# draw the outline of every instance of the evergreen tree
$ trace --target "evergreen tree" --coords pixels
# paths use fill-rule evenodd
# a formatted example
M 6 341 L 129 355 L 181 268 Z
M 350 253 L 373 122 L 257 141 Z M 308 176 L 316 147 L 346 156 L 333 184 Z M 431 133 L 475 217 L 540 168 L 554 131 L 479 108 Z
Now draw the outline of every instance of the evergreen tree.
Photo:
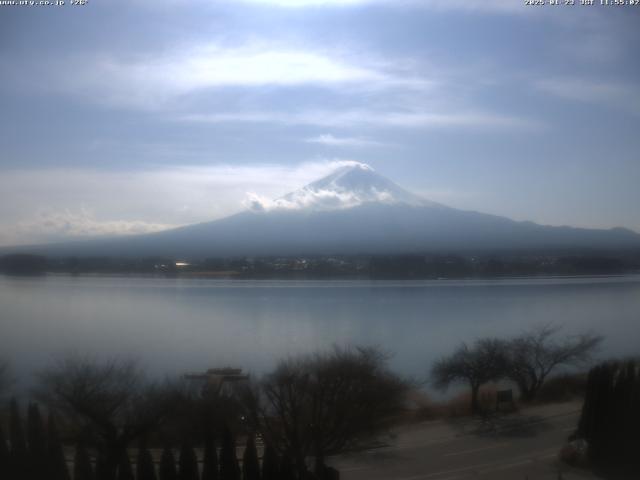
M 99 452 L 96 461 L 95 470 L 96 480 L 113 480 L 111 472 L 108 466 L 108 463 L 106 459 L 104 452 Z
M 63 447 L 59 437 L 55 420 L 53 413 L 50 413 L 48 418 L 47 429 L 47 462 L 48 480 L 70 480 Z
M 47 449 L 46 440 L 46 433 L 44 425 L 38 406 L 35 404 L 30 404 L 28 408 L 27 425 L 27 438 L 29 457 L 30 472 L 33 479 L 38 480 L 45 478 L 47 473 L 46 468 Z
M 76 447 L 74 458 L 74 472 L 73 476 L 74 480 L 94 480 L 95 478 L 89 455 L 85 447 L 79 442 Z
M 4 434 L 0 426 L 0 478 L 10 478 L 9 462 L 10 460 L 9 455 L 9 451 Z
M 219 480 L 219 471 L 217 451 L 213 436 L 207 435 L 205 442 L 203 463 L 202 480 Z
M 596 385 L 597 381 L 596 377 L 599 371 L 597 367 L 591 369 L 588 374 L 585 390 L 585 396 L 579 421 L 577 432 L 577 436 L 581 438 L 585 438 L 589 437 L 593 428 L 594 406 Z
M 636 436 L 640 428 L 640 377 L 638 360 L 624 363 L 607 363 L 594 367 L 589 373 L 586 394 L 578 429 L 579 436 L 587 440 L 589 457 L 595 465 L 615 469 L 620 473 L 637 472 L 640 467 L 640 453 Z
M 179 461 L 179 480 L 199 480 L 199 475 L 197 457 L 193 448 L 189 442 L 185 441 L 181 447 Z
M 280 467 L 280 475 L 279 480 L 295 480 L 295 475 L 292 461 L 289 453 L 285 452 L 281 458 Z
M 262 465 L 262 480 L 280 480 L 280 474 L 278 464 L 278 459 L 277 454 L 275 450 L 271 445 L 267 445 L 264 452 L 263 456 Z
M 175 459 L 173 453 L 171 449 L 166 446 L 162 453 L 161 458 L 159 473 L 159 480 L 178 480 Z
M 135 480 L 129 456 L 125 450 L 121 456 L 118 466 L 117 480 Z
M 630 415 L 630 429 L 632 429 L 632 434 L 640 431 L 640 365 L 636 363 L 636 368 L 634 386 L 632 396 L 632 411 Z M 640 442 L 634 441 L 629 442 L 629 455 L 631 459 L 631 468 L 636 471 L 640 471 Z
M 612 448 L 612 441 L 615 434 L 615 428 L 612 422 L 614 397 L 615 374 L 618 368 L 617 364 L 606 364 L 603 369 L 600 379 L 598 402 L 598 409 L 596 412 L 596 431 L 597 437 L 594 442 L 596 459 L 604 460 L 607 459 Z
M 635 363 L 630 361 L 625 365 L 621 380 L 621 386 L 618 390 L 618 394 L 620 395 L 618 404 L 619 408 L 618 422 L 620 429 L 620 447 L 619 451 L 622 462 L 631 464 L 635 456 L 634 450 L 637 444 L 636 434 L 636 430 L 640 425 L 634 423 L 634 410 L 640 407 L 640 405 L 634 403 L 634 393 L 637 380 Z
M 14 478 L 18 479 L 27 477 L 28 473 L 27 464 L 28 466 L 28 454 L 23 427 L 18 405 L 16 400 L 12 399 L 10 403 L 10 421 L 9 425 L 10 455 L 10 473 Z
M 260 480 L 260 470 L 256 446 L 255 445 L 254 437 L 251 434 L 247 439 L 247 441 L 243 456 L 243 466 L 242 470 L 243 474 L 242 476 L 243 480 Z
M 156 476 L 155 469 L 152 457 L 150 451 L 146 447 L 145 443 L 141 442 L 139 449 L 137 460 L 136 477 L 137 480 L 156 480 Z
M 240 471 L 237 459 L 235 441 L 229 427 L 224 427 L 220 458 L 220 480 L 240 480 Z

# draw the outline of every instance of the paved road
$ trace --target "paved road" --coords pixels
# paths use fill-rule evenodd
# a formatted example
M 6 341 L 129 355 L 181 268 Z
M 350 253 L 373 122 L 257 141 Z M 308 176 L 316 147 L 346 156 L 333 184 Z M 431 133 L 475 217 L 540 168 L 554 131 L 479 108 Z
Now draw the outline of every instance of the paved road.
M 517 414 L 480 421 L 463 420 L 426 422 L 399 430 L 396 437 L 390 440 L 385 447 L 337 459 L 333 462 L 339 469 L 343 480 L 454 480 L 472 479 L 511 480 L 554 480 L 593 479 L 598 478 L 589 473 L 568 467 L 557 460 L 559 450 L 577 423 L 580 405 L 568 403 L 530 409 Z

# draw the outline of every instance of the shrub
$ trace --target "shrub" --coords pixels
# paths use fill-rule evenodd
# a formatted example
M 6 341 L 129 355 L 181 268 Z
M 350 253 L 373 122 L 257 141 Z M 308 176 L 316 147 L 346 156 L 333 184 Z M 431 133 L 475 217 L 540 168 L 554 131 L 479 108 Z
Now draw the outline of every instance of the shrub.
M 558 402 L 570 401 L 577 398 L 583 398 L 585 394 L 587 377 L 585 374 L 563 374 L 548 379 L 538 392 L 537 401 L 541 403 Z

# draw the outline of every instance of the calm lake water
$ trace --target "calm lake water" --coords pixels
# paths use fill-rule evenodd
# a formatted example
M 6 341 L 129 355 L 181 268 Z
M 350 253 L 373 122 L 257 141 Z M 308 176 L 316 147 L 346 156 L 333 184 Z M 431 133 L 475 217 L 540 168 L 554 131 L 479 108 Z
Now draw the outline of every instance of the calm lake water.
M 394 353 L 391 366 L 403 374 L 425 377 L 432 360 L 451 351 L 458 343 L 487 335 L 514 335 L 530 327 L 550 322 L 563 326 L 567 334 L 590 330 L 606 335 L 600 356 L 640 354 L 640 276 L 625 277 L 393 282 L 383 281 L 243 281 L 110 277 L 49 276 L 37 278 L 0 277 L 0 356 L 10 359 L 15 375 L 24 376 L 47 365 L 55 356 L 70 351 L 103 355 L 137 356 L 151 373 L 173 374 L 231 364 L 258 373 L 268 370 L 283 356 L 324 348 L 336 344 L 379 345 Z

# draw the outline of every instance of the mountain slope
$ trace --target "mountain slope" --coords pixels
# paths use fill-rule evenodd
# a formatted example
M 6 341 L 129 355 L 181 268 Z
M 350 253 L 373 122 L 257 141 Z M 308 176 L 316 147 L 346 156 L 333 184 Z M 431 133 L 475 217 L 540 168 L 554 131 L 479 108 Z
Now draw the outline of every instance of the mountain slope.
M 542 251 L 587 249 L 608 251 L 640 247 L 640 235 L 625 229 L 600 230 L 543 226 L 528 222 L 518 222 L 502 217 L 455 209 L 422 199 L 376 173 L 365 165 L 355 164 L 342 168 L 328 176 L 266 205 L 257 202 L 250 210 L 219 220 L 146 235 L 45 246 L 28 249 L 34 252 L 57 255 L 153 256 L 157 255 L 190 258 L 237 256 L 354 254 L 386 254 L 432 252 L 463 252 L 521 250 L 537 250 Z

